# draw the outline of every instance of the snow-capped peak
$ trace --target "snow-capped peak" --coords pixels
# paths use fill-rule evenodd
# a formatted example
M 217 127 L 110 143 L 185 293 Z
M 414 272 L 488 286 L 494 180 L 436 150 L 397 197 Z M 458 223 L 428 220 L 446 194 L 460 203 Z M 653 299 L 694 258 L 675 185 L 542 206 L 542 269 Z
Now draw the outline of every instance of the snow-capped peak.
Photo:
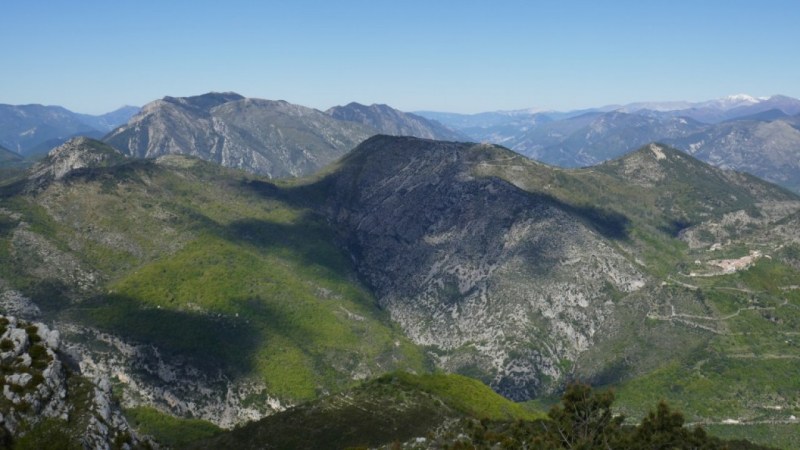
M 725 102 L 738 103 L 757 103 L 761 100 L 747 94 L 733 94 L 735 95 L 730 95 L 720 100 Z
M 734 94 L 736 95 L 731 95 L 721 98 L 700 103 L 696 106 L 703 107 L 717 108 L 719 109 L 726 110 L 743 106 L 748 106 L 760 103 L 764 99 L 760 99 L 747 94 Z

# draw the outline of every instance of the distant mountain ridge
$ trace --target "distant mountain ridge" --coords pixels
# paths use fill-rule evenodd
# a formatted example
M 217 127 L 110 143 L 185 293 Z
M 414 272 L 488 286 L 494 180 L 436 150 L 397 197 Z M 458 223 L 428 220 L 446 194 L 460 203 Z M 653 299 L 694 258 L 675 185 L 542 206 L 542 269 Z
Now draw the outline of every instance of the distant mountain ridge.
M 336 159 L 368 137 L 377 134 L 402 135 L 441 140 L 489 142 L 500 144 L 545 163 L 568 167 L 588 166 L 614 158 L 650 142 L 666 142 L 721 167 L 746 171 L 800 192 L 799 169 L 792 159 L 800 143 L 792 128 L 797 129 L 800 100 L 785 96 L 757 97 L 742 94 L 701 102 L 642 102 L 563 112 L 532 109 L 492 112 L 469 115 L 431 112 L 405 113 L 385 105 L 352 103 L 322 111 L 267 100 L 247 99 L 236 93 L 210 94 L 191 97 L 166 97 L 147 106 L 148 120 L 135 120 L 135 132 L 126 125 L 112 131 L 105 138 L 127 154 L 141 157 L 172 153 L 195 155 L 221 164 L 275 177 L 307 175 Z M 100 116 L 76 114 L 60 107 L 0 105 L 0 144 L 25 157 L 43 154 L 78 134 L 99 139 L 107 130 L 141 110 L 128 106 Z M 212 109 L 249 100 L 248 108 L 228 108 L 224 118 L 212 115 Z M 779 133 L 776 140 L 764 140 L 769 129 Z M 759 125 L 760 132 L 754 133 L 755 122 L 774 123 L 770 127 Z M 750 136 L 754 139 L 742 140 L 736 136 Z M 713 145 L 713 151 L 699 151 Z M 768 152 L 761 159 L 759 151 Z
M 114 111 L 97 116 L 75 113 L 59 106 L 27 105 L 6 105 L 0 104 L 0 145 L 16 152 L 24 156 L 35 154 L 42 154 L 63 143 L 71 137 L 81 135 L 98 138 L 102 136 L 113 128 L 126 121 L 137 112 L 139 108 L 131 106 L 125 106 Z
M 17 153 L 7 149 L 7 148 L 0 146 L 0 163 L 12 161 L 19 161 L 23 159 L 23 157 Z
M 169 97 L 149 103 L 126 124 L 110 132 L 103 140 L 129 155 L 140 158 L 151 158 L 171 154 L 191 155 L 229 167 L 234 167 L 274 177 L 285 177 L 311 173 L 334 160 L 374 133 L 372 129 L 360 124 L 337 120 L 320 111 L 287 102 L 247 98 L 235 93 L 209 93 L 203 95 L 179 98 Z
M 771 110 L 748 117 L 747 120 L 738 119 L 709 126 L 688 135 L 665 139 L 663 141 L 715 166 L 747 172 L 800 193 L 800 127 L 796 118 L 781 117 Z
M 196 157 L 275 178 L 308 175 L 337 159 L 369 137 L 378 134 L 408 135 L 446 139 L 467 139 L 433 121 L 396 110 L 386 105 L 363 106 L 356 103 L 330 109 L 326 112 L 282 101 L 247 98 L 235 93 L 210 93 L 197 96 L 180 98 L 169 97 L 149 103 L 126 124 L 110 132 L 104 140 L 130 156 L 151 158 L 169 154 L 182 154 Z
M 368 106 L 353 102 L 343 106 L 338 106 L 327 109 L 326 113 L 337 119 L 365 124 L 375 129 L 381 134 L 400 136 L 406 136 L 449 141 L 462 141 L 470 139 L 465 135 L 454 131 L 438 122 L 410 113 L 405 113 L 383 104 L 373 104 Z
M 527 113 L 523 111 L 486 113 L 471 115 L 420 112 L 424 116 L 436 119 L 478 141 L 500 144 L 540 161 L 564 167 L 581 167 L 593 165 L 621 156 L 649 142 L 665 142 L 719 167 L 745 171 L 800 193 L 800 167 L 797 163 L 800 152 L 800 137 L 797 117 L 800 112 L 800 100 L 781 95 L 759 98 L 741 94 L 704 102 L 643 102 L 562 113 L 548 111 Z
M 118 126 L 126 122 L 132 117 L 140 111 L 141 107 L 126 105 L 115 110 L 101 115 L 95 115 L 79 114 L 80 119 L 85 123 L 100 131 L 106 133 L 112 130 Z

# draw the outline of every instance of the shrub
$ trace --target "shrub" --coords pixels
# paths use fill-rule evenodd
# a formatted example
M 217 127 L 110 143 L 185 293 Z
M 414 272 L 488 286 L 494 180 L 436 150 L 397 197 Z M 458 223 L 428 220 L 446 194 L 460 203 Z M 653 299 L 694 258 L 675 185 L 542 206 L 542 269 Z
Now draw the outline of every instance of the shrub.
M 14 344 L 11 340 L 7 339 L 3 339 L 0 343 L 0 349 L 4 352 L 6 352 L 14 349 Z
M 39 344 L 35 344 L 30 346 L 28 353 L 32 359 L 37 361 L 40 360 L 45 360 L 47 357 L 47 350 L 43 345 Z

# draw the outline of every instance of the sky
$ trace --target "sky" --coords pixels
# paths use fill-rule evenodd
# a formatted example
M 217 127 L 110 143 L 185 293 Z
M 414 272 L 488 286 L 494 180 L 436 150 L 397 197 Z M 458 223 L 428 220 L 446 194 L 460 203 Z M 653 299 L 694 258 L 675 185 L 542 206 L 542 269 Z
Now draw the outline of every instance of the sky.
M 287 101 L 320 109 L 356 101 L 363 104 L 384 103 L 405 111 L 429 110 L 467 113 L 528 108 L 566 110 L 642 101 L 703 100 L 741 93 L 765 97 L 776 93 L 800 98 L 800 0 L 759 0 L 515 1 L 377 0 L 185 1 L 3 0 L 0 10 L 0 103 L 61 105 L 79 113 L 102 114 L 126 104 L 138 106 L 165 96 L 188 96 L 213 91 L 234 91 L 246 96 Z

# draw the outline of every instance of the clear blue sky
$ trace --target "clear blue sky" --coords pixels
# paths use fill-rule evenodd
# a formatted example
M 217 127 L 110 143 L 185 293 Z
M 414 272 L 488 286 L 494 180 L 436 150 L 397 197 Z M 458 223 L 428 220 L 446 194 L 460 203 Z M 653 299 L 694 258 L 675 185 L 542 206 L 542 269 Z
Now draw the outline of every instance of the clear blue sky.
M 236 91 L 246 96 L 284 100 L 322 109 L 349 102 L 386 103 L 401 109 L 464 112 L 540 107 L 560 110 L 644 100 L 703 100 L 741 92 L 761 96 L 780 93 L 800 98 L 800 0 L 734 0 L 542 1 L 330 0 L 326 1 L 82 0 L 5 0 L 0 8 L 0 103 L 20 104 L 29 103 L 58 104 L 78 112 L 103 113 L 125 104 L 140 105 L 165 95 L 182 96 L 214 91 Z

